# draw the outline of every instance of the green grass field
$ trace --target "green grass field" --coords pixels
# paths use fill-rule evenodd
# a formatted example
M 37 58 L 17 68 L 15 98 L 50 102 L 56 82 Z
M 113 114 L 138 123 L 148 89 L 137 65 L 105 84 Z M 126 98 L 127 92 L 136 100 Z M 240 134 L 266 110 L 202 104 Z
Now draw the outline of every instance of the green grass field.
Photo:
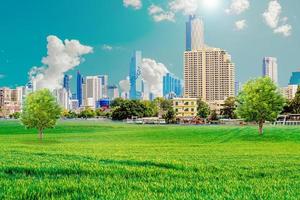
M 56 129 L 46 131 L 44 141 L 40 143 L 35 130 L 26 130 L 16 122 L 0 122 L 0 199 L 136 199 L 281 199 L 300 199 L 300 127 L 289 127 L 283 128 L 267 127 L 264 136 L 258 136 L 256 127 L 226 127 L 176 126 L 145 126 L 92 122 L 68 122 L 60 123 Z

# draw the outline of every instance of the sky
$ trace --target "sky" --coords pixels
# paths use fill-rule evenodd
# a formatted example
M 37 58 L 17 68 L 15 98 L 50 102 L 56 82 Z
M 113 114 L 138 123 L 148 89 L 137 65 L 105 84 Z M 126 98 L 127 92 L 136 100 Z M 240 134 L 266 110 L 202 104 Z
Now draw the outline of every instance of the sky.
M 262 60 L 264 56 L 272 56 L 277 57 L 279 66 L 279 81 L 281 86 L 287 85 L 292 72 L 300 69 L 300 62 L 297 58 L 300 51 L 300 26 L 297 22 L 299 13 L 300 1 L 296 0 L 144 0 L 30 0 L 23 1 L 16 0 L 1 0 L 0 13 L 0 86 L 14 87 L 26 84 L 29 78 L 29 72 L 36 66 L 55 67 L 60 68 L 63 64 L 55 64 L 56 53 L 47 54 L 47 40 L 50 36 L 56 44 L 67 39 L 71 44 L 78 43 L 69 40 L 76 40 L 84 48 L 91 48 L 75 56 L 70 54 L 70 59 L 74 59 L 79 62 L 64 69 L 67 74 L 73 75 L 72 85 L 75 85 L 75 71 L 80 70 L 83 75 L 108 74 L 110 84 L 117 84 L 128 76 L 130 58 L 134 50 L 141 50 L 144 57 L 161 64 L 177 76 L 183 78 L 183 53 L 185 49 L 185 24 L 189 14 L 194 13 L 202 17 L 205 24 L 205 41 L 210 46 L 222 48 L 230 54 L 236 66 L 236 80 L 242 82 L 262 75 Z M 48 57 L 47 61 L 42 57 Z M 47 73 L 52 73 L 49 69 Z

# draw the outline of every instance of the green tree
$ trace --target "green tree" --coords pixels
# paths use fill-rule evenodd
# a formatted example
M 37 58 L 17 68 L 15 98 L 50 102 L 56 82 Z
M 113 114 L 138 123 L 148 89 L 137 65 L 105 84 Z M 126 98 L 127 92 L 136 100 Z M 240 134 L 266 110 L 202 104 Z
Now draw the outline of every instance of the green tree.
M 210 113 L 210 109 L 207 103 L 206 103 L 200 99 L 198 99 L 197 104 L 197 116 L 201 117 L 202 118 L 206 118 L 208 117 Z
M 259 129 L 259 134 L 262 135 L 263 133 L 263 126 L 266 121 L 274 121 L 282 111 L 284 104 L 284 98 L 280 93 L 277 87 L 270 78 L 266 77 L 264 78 L 257 78 L 259 79 L 249 81 L 243 88 L 242 92 L 238 95 L 238 105 L 237 112 L 239 116 L 243 118 L 247 121 L 254 121 L 258 123 Z
M 170 109 L 163 115 L 163 119 L 165 119 L 166 123 L 169 124 L 176 123 L 176 114 L 174 110 L 175 109 Z
M 16 112 L 12 114 L 9 116 L 11 119 L 19 119 L 21 115 L 21 113 L 20 112 Z
M 78 114 L 79 118 L 89 119 L 87 118 L 94 118 L 96 115 L 95 111 L 90 108 L 86 108 L 85 110 L 81 111 L 79 115 Z
M 291 102 L 290 106 L 291 106 L 292 113 L 295 114 L 300 114 L 300 86 L 298 86 L 298 88 L 294 98 Z
M 45 89 L 44 89 L 33 93 L 29 94 L 26 99 L 21 117 L 21 121 L 26 128 L 34 128 L 38 130 L 39 137 L 42 141 L 43 135 L 43 131 L 48 128 L 53 128 L 56 124 L 58 119 L 60 118 L 61 110 L 60 106 L 57 103 L 55 99 L 49 90 Z
M 237 117 L 235 112 L 236 110 L 236 101 L 235 97 L 229 97 L 225 100 L 224 105 L 222 110 L 221 108 L 221 116 L 222 114 L 225 118 L 230 119 L 236 119 Z
M 217 110 L 212 110 L 210 114 L 209 119 L 210 121 L 214 121 L 218 120 L 218 115 L 216 111 Z

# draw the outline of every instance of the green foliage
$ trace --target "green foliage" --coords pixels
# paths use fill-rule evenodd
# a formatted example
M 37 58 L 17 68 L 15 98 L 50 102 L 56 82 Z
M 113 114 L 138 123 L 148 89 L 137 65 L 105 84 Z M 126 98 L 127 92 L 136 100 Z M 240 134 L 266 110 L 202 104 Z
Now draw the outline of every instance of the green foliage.
M 170 108 L 172 109 L 170 109 L 163 115 L 163 119 L 165 119 L 166 123 L 169 124 L 175 124 L 176 122 L 176 114 L 174 110 L 175 109 Z
M 290 106 L 291 106 L 292 113 L 295 114 L 300 114 L 300 86 L 298 86 L 298 89 L 294 98 L 291 102 Z
M 123 104 L 126 100 L 122 98 L 117 98 L 113 100 L 110 105 L 111 108 L 120 107 L 122 103 Z
M 267 121 L 272 121 L 276 120 L 276 119 L 283 109 L 284 104 L 284 100 L 277 87 L 270 78 L 266 77 L 264 78 L 259 78 L 255 80 L 252 80 L 245 84 L 242 91 L 239 95 L 238 100 L 238 107 L 237 112 L 239 116 L 243 118 L 247 121 L 253 121 L 259 123 L 259 133 L 262 134 L 263 124 Z
M 209 107 L 207 103 L 206 103 L 200 99 L 198 99 L 197 104 L 197 116 L 201 117 L 202 118 L 206 118 L 210 115 L 210 111 L 211 112 Z
M 86 108 L 85 110 L 81 111 L 79 115 L 77 116 L 80 118 L 88 119 L 89 118 L 94 118 L 96 115 L 95 111 L 90 108 Z
M 217 110 L 212 110 L 209 117 L 209 120 L 214 121 L 219 120 L 218 115 L 216 111 Z
M 60 106 L 57 103 L 55 99 L 49 90 L 45 89 L 44 89 L 33 93 L 29 94 L 26 99 L 21 117 L 21 121 L 25 127 L 30 129 L 33 128 L 37 129 L 39 132 L 40 139 L 42 139 L 43 134 L 43 130 L 49 128 L 53 128 L 56 124 L 57 120 L 60 118 L 61 110 Z
M 57 125 L 55 129 L 46 130 L 47 136 L 43 145 L 36 143 L 34 131 L 26 130 L 16 122 L 0 121 L 0 199 L 105 199 L 109 200 L 122 199 L 134 200 L 139 199 L 244 199 L 298 199 L 300 195 L 300 127 L 276 127 L 270 126 L 265 129 L 266 134 L 262 137 L 255 135 L 257 129 L 253 127 L 191 126 L 139 126 L 116 123 L 104 123 L 89 121 L 64 122 Z
M 229 97 L 225 100 L 224 105 L 222 110 L 221 108 L 221 116 L 222 114 L 225 118 L 230 119 L 236 119 L 237 117 L 236 113 L 235 113 L 237 105 L 236 107 L 236 101 L 235 97 Z
M 11 119 L 19 119 L 21 117 L 21 113 L 20 112 L 16 112 L 12 114 L 9 116 Z

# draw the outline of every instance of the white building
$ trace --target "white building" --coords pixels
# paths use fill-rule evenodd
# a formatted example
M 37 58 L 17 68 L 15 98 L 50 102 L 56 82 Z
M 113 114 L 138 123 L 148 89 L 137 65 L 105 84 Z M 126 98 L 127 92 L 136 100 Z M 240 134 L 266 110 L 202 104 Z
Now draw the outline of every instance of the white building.
M 111 100 L 113 100 L 119 97 L 120 96 L 119 94 L 119 90 L 117 86 L 115 85 L 110 85 L 112 86 L 108 86 L 108 98 Z
M 277 58 L 271 57 L 265 57 L 263 60 L 263 77 L 270 77 L 273 82 L 277 84 L 278 82 L 278 71 Z
M 186 22 L 186 51 L 197 50 L 201 49 L 205 47 L 204 36 L 204 25 L 203 20 L 194 15 L 191 15 L 188 22 Z
M 294 98 L 296 94 L 298 89 L 298 85 L 288 85 L 287 87 L 281 88 L 281 92 L 284 97 L 288 100 L 290 100 L 294 99 Z
M 84 105 L 95 109 L 98 101 L 101 99 L 103 93 L 102 88 L 101 82 L 99 78 L 99 76 L 87 76 L 85 80 L 85 84 L 83 85 L 84 89 L 83 88 L 84 96 L 83 94 L 85 104 Z
M 100 75 L 98 76 L 100 80 L 101 89 L 102 91 L 101 98 L 108 98 L 108 75 Z
M 65 88 L 61 88 L 59 89 L 55 89 L 53 92 L 53 94 L 56 98 L 57 102 L 61 107 L 62 108 L 66 110 L 69 110 L 70 108 L 70 98 L 69 93 Z

